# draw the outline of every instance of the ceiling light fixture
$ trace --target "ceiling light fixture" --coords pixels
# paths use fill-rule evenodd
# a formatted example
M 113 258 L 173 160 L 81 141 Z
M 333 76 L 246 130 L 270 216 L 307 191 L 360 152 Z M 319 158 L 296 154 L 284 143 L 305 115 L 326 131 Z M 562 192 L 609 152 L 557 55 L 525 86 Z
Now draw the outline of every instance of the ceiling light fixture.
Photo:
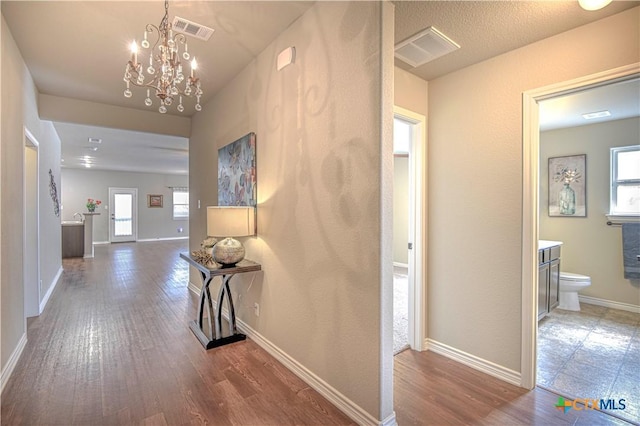
M 124 80 L 127 85 L 123 95 L 129 99 L 133 94 L 130 88 L 130 84 L 147 89 L 146 94 L 145 105 L 150 106 L 154 104 L 150 96 L 152 89 L 160 102 L 159 113 L 166 113 L 168 106 L 172 105 L 174 97 L 178 97 L 177 111 L 183 112 L 182 96 L 196 96 L 196 112 L 201 110 L 200 99 L 203 93 L 199 79 L 195 74 L 197 63 L 195 58 L 191 61 L 190 76 L 185 78 L 180 58 L 188 61 L 191 57 L 189 53 L 185 34 L 173 34 L 172 25 L 168 20 L 168 0 L 165 0 L 165 14 L 159 26 L 151 24 L 146 24 L 143 41 L 141 43 L 142 48 L 147 49 L 151 47 L 145 76 L 142 63 L 138 62 L 138 46 L 135 40 L 131 45 L 131 58 L 125 67 Z M 147 36 L 157 32 L 157 38 L 152 48 Z M 180 44 L 184 45 L 184 51 L 180 54 Z
M 578 0 L 580 6 L 585 10 L 589 11 L 593 11 L 601 9 L 608 5 L 613 0 Z
M 604 117 L 611 116 L 611 114 L 608 110 L 604 110 L 602 111 L 594 112 L 582 114 L 583 118 L 587 120 L 591 119 L 600 118 Z

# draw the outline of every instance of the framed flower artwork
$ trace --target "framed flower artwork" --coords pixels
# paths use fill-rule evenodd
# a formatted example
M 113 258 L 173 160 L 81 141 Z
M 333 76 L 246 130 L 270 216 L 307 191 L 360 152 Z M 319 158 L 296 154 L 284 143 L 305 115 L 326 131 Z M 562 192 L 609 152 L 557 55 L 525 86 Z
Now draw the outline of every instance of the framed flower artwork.
M 586 154 L 558 157 L 552 157 L 548 159 L 548 213 L 550 217 L 586 217 Z

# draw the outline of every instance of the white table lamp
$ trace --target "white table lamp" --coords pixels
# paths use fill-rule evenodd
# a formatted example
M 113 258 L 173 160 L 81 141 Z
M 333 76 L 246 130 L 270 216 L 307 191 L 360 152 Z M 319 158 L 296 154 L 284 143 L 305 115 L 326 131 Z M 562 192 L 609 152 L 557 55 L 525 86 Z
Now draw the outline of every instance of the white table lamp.
M 223 237 L 225 238 L 214 245 L 212 255 L 214 260 L 218 263 L 222 264 L 222 267 L 233 267 L 245 257 L 245 250 L 242 243 L 232 237 L 252 236 L 256 234 L 255 219 L 255 207 L 207 206 L 207 235 L 214 237 Z

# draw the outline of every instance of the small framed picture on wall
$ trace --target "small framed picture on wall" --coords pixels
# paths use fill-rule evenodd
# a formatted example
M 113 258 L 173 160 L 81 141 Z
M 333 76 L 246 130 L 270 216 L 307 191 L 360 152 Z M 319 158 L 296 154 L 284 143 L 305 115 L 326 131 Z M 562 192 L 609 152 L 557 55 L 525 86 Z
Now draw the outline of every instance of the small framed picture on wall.
M 548 159 L 548 172 L 549 198 L 548 202 L 549 210 L 549 216 L 554 217 L 586 217 L 586 154 L 558 157 L 553 157 Z
M 147 194 L 148 200 L 148 207 L 151 208 L 162 208 L 163 206 L 163 195 Z

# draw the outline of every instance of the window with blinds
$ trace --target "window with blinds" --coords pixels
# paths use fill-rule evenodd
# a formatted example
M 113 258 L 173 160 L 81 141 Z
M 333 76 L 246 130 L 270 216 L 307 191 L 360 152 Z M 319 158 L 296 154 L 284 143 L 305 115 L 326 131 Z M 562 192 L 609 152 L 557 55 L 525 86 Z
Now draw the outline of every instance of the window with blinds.
M 189 195 L 188 188 L 180 187 L 174 187 L 173 190 L 172 204 L 173 206 L 173 219 L 178 220 L 183 220 L 189 218 Z

